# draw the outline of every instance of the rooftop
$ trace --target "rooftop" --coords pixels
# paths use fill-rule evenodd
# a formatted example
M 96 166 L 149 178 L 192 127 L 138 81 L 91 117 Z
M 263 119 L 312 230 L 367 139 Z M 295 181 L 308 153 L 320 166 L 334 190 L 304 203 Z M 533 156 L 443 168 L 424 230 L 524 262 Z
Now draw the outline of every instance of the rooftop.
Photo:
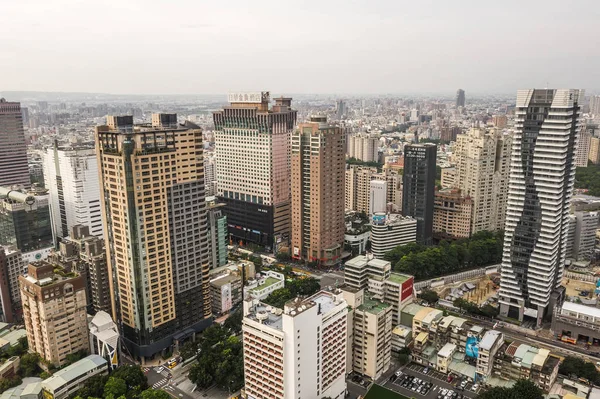
M 407 281 L 412 278 L 413 278 L 413 276 L 396 273 L 391 273 L 388 280 L 394 283 L 401 284 Z
M 281 330 L 283 325 L 282 318 L 283 310 L 278 308 L 273 307 L 265 304 L 261 302 L 256 302 L 251 308 L 249 313 L 245 317 L 249 319 L 268 326 L 274 329 Z
M 410 315 L 415 316 L 418 312 L 424 308 L 425 307 L 416 303 L 412 303 L 407 305 L 401 310 L 401 313 L 409 314 Z
M 43 387 L 49 391 L 53 392 L 64 386 L 66 384 L 90 372 L 98 367 L 107 365 L 107 361 L 102 357 L 98 355 L 90 355 L 58 371 L 49 378 L 42 382 Z
M 600 308 L 593 307 L 565 301 L 562 307 L 562 312 L 567 311 L 574 312 L 600 319 Z
M 451 343 L 446 343 L 440 350 L 438 353 L 438 357 L 442 357 L 447 358 L 449 357 L 456 351 L 457 347 L 455 344 Z
M 269 287 L 270 286 L 281 281 L 282 280 L 272 277 L 269 276 L 264 280 L 263 284 L 261 284 L 254 288 L 253 290 L 262 290 Z
M 358 310 L 376 315 L 380 313 L 386 309 L 390 307 L 390 305 L 373 299 L 365 296 L 363 304 L 358 307 Z
M 485 334 L 479 344 L 480 349 L 490 350 L 502 334 L 501 332 L 494 330 L 490 330 L 485 333 Z
M 223 274 L 210 281 L 210 284 L 219 287 L 232 282 L 236 280 L 240 280 L 240 277 L 232 274 Z
M 380 385 L 374 384 L 373 383 L 363 399 L 408 399 L 407 397 L 397 393 Z

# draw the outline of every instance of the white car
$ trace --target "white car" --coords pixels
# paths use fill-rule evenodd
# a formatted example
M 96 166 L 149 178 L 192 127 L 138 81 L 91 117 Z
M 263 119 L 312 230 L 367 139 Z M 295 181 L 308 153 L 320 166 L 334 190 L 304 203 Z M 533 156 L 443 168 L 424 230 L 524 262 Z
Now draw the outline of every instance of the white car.
M 165 368 L 161 366 L 159 367 L 158 367 L 155 371 L 160 374 L 164 369 Z
M 448 390 L 444 388 L 441 392 L 443 396 L 447 396 L 446 395 L 448 392 Z
M 398 378 L 399 377 L 402 375 L 402 371 L 398 370 L 398 372 L 397 370 L 395 374 Z

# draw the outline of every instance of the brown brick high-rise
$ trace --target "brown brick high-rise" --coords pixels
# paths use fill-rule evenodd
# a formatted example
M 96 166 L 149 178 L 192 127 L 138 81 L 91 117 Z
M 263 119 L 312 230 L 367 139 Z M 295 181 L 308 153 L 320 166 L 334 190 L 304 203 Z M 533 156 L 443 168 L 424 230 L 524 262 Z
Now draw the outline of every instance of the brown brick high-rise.
M 317 262 L 321 265 L 330 265 L 339 261 L 342 255 L 345 228 L 344 219 L 344 199 L 345 168 L 344 135 L 340 127 L 328 124 L 325 117 L 313 117 L 310 122 L 299 124 L 298 129 L 292 134 L 291 155 L 292 189 L 292 258 L 303 259 L 310 262 Z

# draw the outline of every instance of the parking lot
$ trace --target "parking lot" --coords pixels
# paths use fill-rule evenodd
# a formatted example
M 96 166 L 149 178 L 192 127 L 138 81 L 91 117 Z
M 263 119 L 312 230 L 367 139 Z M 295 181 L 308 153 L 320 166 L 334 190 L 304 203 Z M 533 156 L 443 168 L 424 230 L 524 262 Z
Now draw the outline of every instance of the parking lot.
M 398 371 L 383 385 L 407 397 L 421 397 L 429 399 L 453 399 L 476 398 L 479 387 L 472 384 L 465 380 L 449 376 L 416 364 L 412 364 Z M 397 372 L 401 372 L 400 376 Z M 472 388 L 476 388 L 474 392 Z

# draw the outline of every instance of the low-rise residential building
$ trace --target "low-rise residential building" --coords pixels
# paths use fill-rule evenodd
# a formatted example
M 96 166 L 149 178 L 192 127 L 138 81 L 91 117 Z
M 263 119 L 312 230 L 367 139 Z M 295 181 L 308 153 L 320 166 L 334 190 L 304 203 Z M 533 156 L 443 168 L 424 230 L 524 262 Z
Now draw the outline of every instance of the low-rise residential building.
M 9 358 L 0 365 L 0 378 L 7 379 L 17 375 L 20 365 L 20 359 L 17 355 Z
M 532 381 L 545 391 L 549 391 L 556 379 L 561 358 L 551 355 L 549 350 L 535 347 L 516 341 L 512 342 L 507 342 L 499 348 L 497 355 L 495 359 L 492 373 L 495 377 L 507 380 L 527 379 Z
M 448 373 L 448 368 L 452 360 L 452 357 L 457 350 L 457 346 L 451 343 L 447 343 L 437 352 L 437 370 L 443 373 Z
M 51 377 L 41 382 L 44 393 L 44 397 L 50 399 L 63 399 L 70 396 L 82 387 L 87 380 L 94 376 L 108 374 L 108 368 L 106 360 L 102 357 L 98 355 L 90 355 L 56 372 Z
M 391 348 L 393 352 L 399 352 L 403 348 L 409 348 L 412 344 L 412 328 L 405 326 L 401 325 L 397 325 L 392 331 L 392 348 Z
M 23 379 L 23 381 L 20 385 L 16 387 L 10 388 L 5 391 L 0 395 L 0 399 L 43 399 L 42 380 L 37 377 L 28 377 Z
M 477 376 L 477 380 L 482 380 L 484 381 L 491 375 L 494 363 L 494 359 L 499 349 L 504 343 L 504 335 L 500 332 L 495 330 L 491 330 L 486 332 L 479 344 L 479 349 L 478 353 L 476 370 Z
M 240 276 L 236 273 L 224 273 L 210 279 L 210 283 L 212 306 L 212 311 L 213 315 L 221 315 L 229 312 L 231 309 L 242 301 L 242 281 Z
M 264 300 L 274 291 L 285 287 L 285 276 L 281 273 L 273 271 L 265 271 L 267 272 L 262 272 L 259 278 L 250 280 L 244 288 L 244 298 L 251 299 Z

